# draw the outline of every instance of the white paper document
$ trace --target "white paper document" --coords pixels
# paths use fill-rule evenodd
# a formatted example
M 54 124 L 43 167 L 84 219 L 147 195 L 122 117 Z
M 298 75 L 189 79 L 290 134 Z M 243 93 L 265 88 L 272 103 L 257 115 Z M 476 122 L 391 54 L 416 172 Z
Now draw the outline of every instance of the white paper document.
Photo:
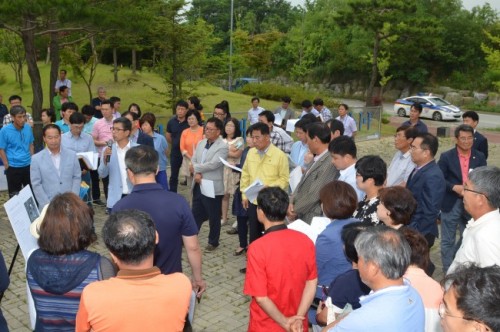
M 229 162 L 225 160 L 221 157 L 219 157 L 219 158 L 224 165 L 230 168 L 239 172 L 242 172 L 242 169 L 230 164 Z
M 87 166 L 88 167 L 92 170 L 97 170 L 98 164 L 98 153 L 91 151 L 87 152 L 81 152 L 77 153 L 77 156 L 83 158 L 84 161 Z
M 289 182 L 291 190 L 292 194 L 293 193 L 300 182 L 303 175 L 301 166 L 298 166 L 294 168 L 292 172 L 290 172 L 290 178 Z
M 30 225 L 39 215 L 39 211 L 35 202 L 35 200 L 31 191 L 30 186 L 26 186 L 18 194 L 7 201 L 4 205 L 6 212 L 17 240 L 24 258 L 26 260 L 27 260 L 32 251 L 38 248 L 37 239 L 33 237 L 30 231 Z
M 203 195 L 210 198 L 215 198 L 215 194 L 214 183 L 212 180 L 202 179 L 201 181 L 200 188 L 202 195 Z
M 317 238 L 319 234 L 309 225 L 302 220 L 298 219 L 287 225 L 288 228 L 302 233 L 306 235 L 315 243 Z
M 288 121 L 287 119 L 286 129 L 284 129 L 288 132 L 294 132 L 295 128 L 295 124 L 301 119 L 289 119 Z
M 278 126 L 282 126 L 281 125 L 283 121 L 282 117 L 280 113 L 274 114 L 275 117 L 274 124 Z
M 244 188 L 244 192 L 249 202 L 251 202 L 255 201 L 260 190 L 264 188 L 264 184 L 262 183 L 260 179 L 257 179 L 245 189 Z
M 315 231 L 318 235 L 322 233 L 327 226 L 331 223 L 331 220 L 329 218 L 325 217 L 313 217 L 311 224 L 311 226 Z

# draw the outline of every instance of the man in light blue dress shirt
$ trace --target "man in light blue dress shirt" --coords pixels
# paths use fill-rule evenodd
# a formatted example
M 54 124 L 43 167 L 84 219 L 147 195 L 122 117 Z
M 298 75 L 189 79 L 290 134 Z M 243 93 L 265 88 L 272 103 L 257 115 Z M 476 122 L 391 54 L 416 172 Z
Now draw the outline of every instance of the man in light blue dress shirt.
M 395 154 L 389 166 L 386 186 L 405 186 L 409 176 L 415 167 L 415 165 L 411 159 L 410 146 L 414 139 L 419 132 L 413 127 L 403 125 L 398 127 L 394 138 L 394 147 L 398 150 Z
M 83 130 L 85 123 L 85 117 L 82 113 L 74 112 L 69 118 L 70 126 L 69 124 L 70 130 L 62 135 L 62 139 L 61 143 L 62 147 L 71 150 L 76 153 L 83 152 L 97 152 L 94 143 L 92 136 L 90 134 L 83 132 Z M 82 170 L 81 178 L 87 185 L 91 186 L 91 179 L 89 170 Z M 90 200 L 90 194 L 89 197 L 84 198 L 85 202 Z
M 361 307 L 349 313 L 344 319 L 334 321 L 325 329 L 329 332 L 349 331 L 354 332 L 380 332 L 395 331 L 418 332 L 425 331 L 425 314 L 423 302 L 419 294 L 408 282 L 403 280 L 403 276 L 410 263 L 411 249 L 408 243 L 400 232 L 386 227 L 370 227 L 358 235 L 355 241 L 355 247 L 359 257 L 358 267 L 361 280 L 373 291 L 368 295 L 360 298 Z

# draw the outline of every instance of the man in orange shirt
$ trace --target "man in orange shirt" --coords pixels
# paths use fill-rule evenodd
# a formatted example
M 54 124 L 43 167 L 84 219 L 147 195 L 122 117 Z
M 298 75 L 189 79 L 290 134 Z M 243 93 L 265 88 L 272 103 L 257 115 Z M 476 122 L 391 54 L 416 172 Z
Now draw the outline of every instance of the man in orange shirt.
M 79 308 L 76 319 L 76 331 L 119 331 L 123 332 L 134 331 L 150 332 L 157 331 L 182 331 L 188 311 L 190 296 L 192 288 L 190 280 L 183 273 L 174 273 L 164 276 L 159 269 L 153 265 L 153 255 L 155 246 L 158 241 L 158 236 L 153 222 L 147 213 L 136 210 L 127 210 L 112 214 L 106 222 L 102 231 L 102 236 L 114 262 L 118 265 L 119 271 L 116 277 L 100 282 L 94 282 L 85 287 L 82 294 Z

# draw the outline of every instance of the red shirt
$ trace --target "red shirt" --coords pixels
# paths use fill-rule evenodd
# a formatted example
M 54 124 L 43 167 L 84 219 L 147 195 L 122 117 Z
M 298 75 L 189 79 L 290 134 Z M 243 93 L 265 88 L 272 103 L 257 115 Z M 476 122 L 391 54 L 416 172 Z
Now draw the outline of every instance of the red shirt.
M 460 165 L 462 177 L 462 184 L 463 184 L 468 180 L 469 168 L 469 160 L 470 162 L 471 151 L 469 151 L 467 155 L 465 155 L 461 154 L 459 150 L 457 149 Z
M 279 331 L 283 330 L 273 319 L 269 317 L 257 303 L 254 297 L 268 296 L 284 316 L 288 317 L 296 315 L 302 296 L 306 281 L 316 279 L 317 275 L 314 244 L 307 236 L 294 230 L 284 229 L 272 230 L 268 228 L 269 232 L 249 246 L 246 277 L 244 287 L 244 293 L 253 297 L 250 306 L 250 319 L 248 331 Z M 307 314 L 304 323 L 304 331 L 308 330 Z

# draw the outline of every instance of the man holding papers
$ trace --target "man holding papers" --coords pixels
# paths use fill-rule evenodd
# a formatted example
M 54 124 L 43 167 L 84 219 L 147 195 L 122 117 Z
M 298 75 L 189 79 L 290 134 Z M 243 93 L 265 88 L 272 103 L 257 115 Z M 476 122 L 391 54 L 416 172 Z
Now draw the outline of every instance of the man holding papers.
M 62 139 L 61 143 L 62 147 L 71 150 L 77 154 L 84 152 L 89 152 L 96 153 L 96 149 L 94 144 L 93 137 L 89 134 L 82 132 L 85 124 L 85 117 L 82 113 L 76 112 L 69 117 L 70 126 L 70 130 L 62 135 Z M 91 184 L 90 169 L 81 169 L 81 178 L 86 184 L 90 186 Z M 95 169 L 98 167 L 95 165 Z
M 213 251 L 219 246 L 219 242 L 221 223 L 222 199 L 224 195 L 223 173 L 224 167 L 221 159 L 227 159 L 228 153 L 228 146 L 222 139 L 221 134 L 224 129 L 222 121 L 217 118 L 213 117 L 207 120 L 205 128 L 205 138 L 199 142 L 194 152 L 191 160 L 190 171 L 194 174 L 193 185 L 193 190 L 192 211 L 199 229 L 201 228 L 203 222 L 208 219 L 210 229 L 209 233 L 208 244 L 205 249 L 206 253 Z
M 240 186 L 242 190 L 242 203 L 244 208 L 248 209 L 249 223 L 249 238 L 251 243 L 262 236 L 263 226 L 259 222 L 257 218 L 257 208 L 255 199 L 250 202 L 245 192 L 247 188 L 258 179 L 264 186 L 277 186 L 285 190 L 288 188 L 289 180 L 289 165 L 287 155 L 272 144 L 270 140 L 270 133 L 269 126 L 263 123 L 257 123 L 248 128 L 255 147 L 249 150 L 243 169 L 240 181 Z
M 48 124 L 43 129 L 43 138 L 46 148 L 33 156 L 32 159 L 30 173 L 31 183 L 34 195 L 38 203 L 40 209 L 50 202 L 52 198 L 61 193 L 68 192 L 72 192 L 78 195 L 80 191 L 81 173 L 80 167 L 75 152 L 61 147 L 61 130 L 56 124 Z

